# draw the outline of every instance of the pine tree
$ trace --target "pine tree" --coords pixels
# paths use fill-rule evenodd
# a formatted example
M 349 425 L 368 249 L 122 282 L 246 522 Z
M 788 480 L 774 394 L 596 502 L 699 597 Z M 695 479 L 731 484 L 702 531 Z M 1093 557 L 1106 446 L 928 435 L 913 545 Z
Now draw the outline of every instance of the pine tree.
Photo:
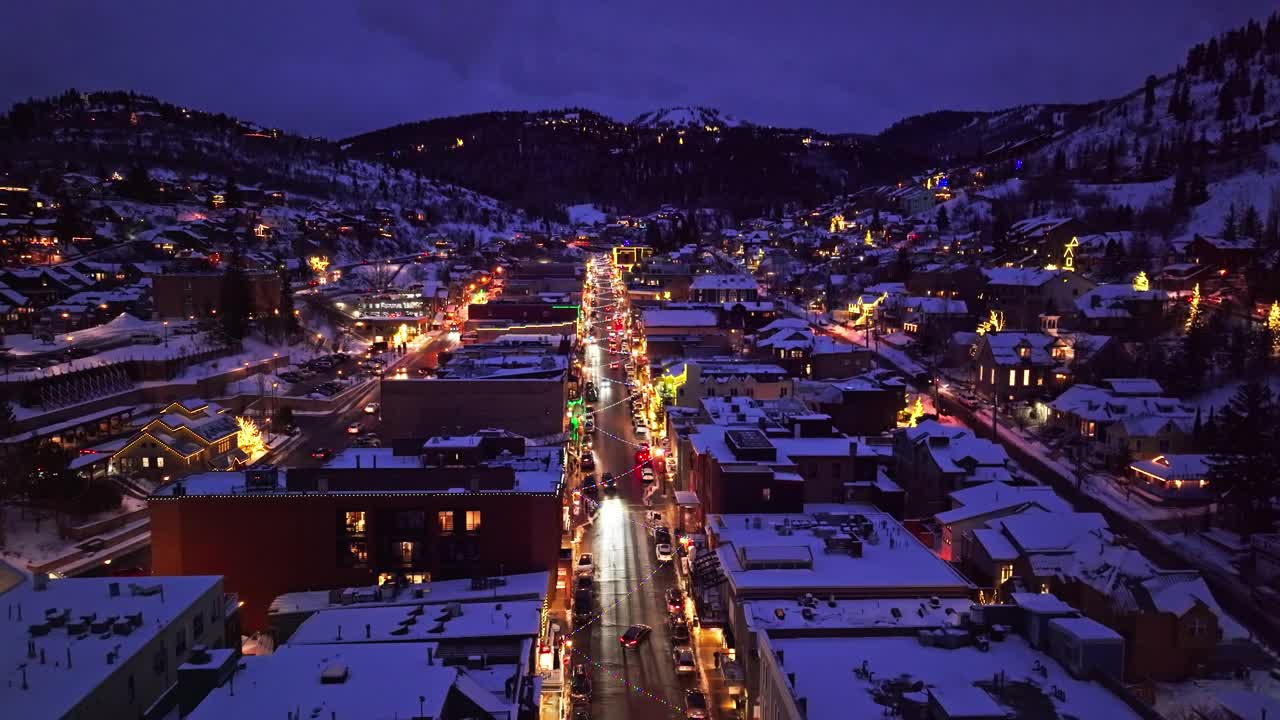
M 1224 410 L 1215 448 L 1210 457 L 1206 480 L 1221 493 L 1224 502 L 1233 510 L 1238 531 L 1246 535 L 1269 530 L 1272 518 L 1272 502 L 1276 492 L 1274 469 L 1280 461 L 1280 454 L 1277 450 L 1277 409 L 1269 388 L 1263 382 L 1251 381 L 1239 387 Z
M 950 231 L 950 220 L 945 206 L 940 206 L 936 215 L 936 222 L 939 232 L 944 233 Z
M 1155 101 L 1155 91 L 1157 80 L 1154 75 L 1148 75 L 1145 82 L 1144 95 L 1144 123 L 1150 123 L 1153 116 Z
M 295 332 L 299 326 L 299 320 L 295 313 L 295 307 L 293 290 L 286 270 L 282 269 L 279 274 L 280 286 L 280 295 L 279 310 L 284 334 Z
M 1179 115 L 1176 120 L 1185 123 L 1192 117 L 1193 106 L 1190 94 L 1190 89 L 1188 84 L 1184 84 L 1182 88 L 1182 93 L 1179 100 Z
M 1182 210 L 1186 208 L 1188 203 L 1188 195 L 1187 180 L 1184 173 L 1180 172 L 1175 176 L 1171 205 L 1174 210 Z
M 1221 233 L 1222 239 L 1230 242 L 1236 240 L 1238 236 L 1238 226 L 1236 205 L 1232 203 L 1224 220 L 1224 225 Z
M 1208 201 L 1209 197 L 1207 180 L 1203 172 L 1194 174 L 1189 198 L 1191 205 L 1199 205 Z
M 1252 93 L 1249 111 L 1251 115 L 1261 115 L 1265 110 L 1266 103 L 1265 92 L 1265 85 L 1261 77 L 1255 83 Z
M 1247 206 L 1240 222 L 1240 232 L 1245 238 L 1256 239 L 1260 237 L 1262 232 L 1262 228 L 1261 219 L 1258 212 L 1254 206 L 1251 204 Z
M 246 336 L 248 328 L 248 317 L 250 312 L 248 279 L 243 269 L 239 248 L 235 248 L 223 276 L 220 312 L 223 332 L 229 339 L 240 340 Z
M 1234 118 L 1236 114 L 1235 100 L 1235 96 L 1229 84 L 1224 84 L 1219 88 L 1218 95 L 1218 107 L 1216 117 L 1219 121 L 1228 121 Z
M 649 247 L 659 250 L 663 248 L 663 243 L 662 232 L 657 221 L 654 220 L 647 223 L 645 234 L 645 244 Z

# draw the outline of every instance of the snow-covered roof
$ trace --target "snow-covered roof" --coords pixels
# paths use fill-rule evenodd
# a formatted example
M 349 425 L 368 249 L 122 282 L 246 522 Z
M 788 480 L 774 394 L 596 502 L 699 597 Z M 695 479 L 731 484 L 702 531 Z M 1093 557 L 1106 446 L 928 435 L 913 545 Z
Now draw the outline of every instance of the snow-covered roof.
M 222 578 L 218 576 L 150 577 L 140 578 L 68 578 L 48 580 L 46 589 L 38 591 L 30 578 L 0 595 L 0 601 L 10 608 L 23 607 L 23 621 L 11 620 L 0 625 L 0 685 L 6 717 L 19 718 L 64 717 L 119 668 L 156 641 L 157 636 L 173 633 L 173 624 L 202 600 L 209 599 L 215 606 L 200 608 L 205 617 L 213 610 L 220 622 L 223 608 Z M 56 628 L 46 626 L 47 608 L 66 615 L 66 621 Z M 81 623 L 89 615 L 97 621 L 114 620 L 107 630 L 91 631 L 92 627 Z M 48 660 L 44 663 L 28 656 L 29 642 L 34 644 L 36 656 Z M 46 634 L 37 634 L 28 629 L 40 624 L 48 629 Z M 110 665 L 104 658 L 114 651 L 120 659 Z M 71 633 L 70 627 L 83 628 L 83 632 Z M 113 595 L 109 588 L 114 584 L 119 592 Z
M 292 645 L 319 645 L 373 642 L 433 642 L 441 640 L 468 638 L 530 637 L 538 635 L 542 599 L 488 602 L 475 601 L 454 605 L 461 613 L 453 617 L 444 603 L 392 606 L 359 604 L 316 612 L 301 623 L 287 641 Z M 412 624 L 404 624 L 407 619 L 415 620 Z
M 690 290 L 754 289 L 758 287 L 755 279 L 748 275 L 708 274 L 695 276 L 690 285 Z
M 462 670 L 456 666 L 428 665 L 425 650 L 418 644 L 379 643 L 335 645 L 284 645 L 270 655 L 246 656 L 241 660 L 242 668 L 236 671 L 235 682 L 214 688 L 187 718 L 191 720 L 218 720 L 231 717 L 248 720 L 284 717 L 301 707 L 305 716 L 321 719 L 333 716 L 341 718 L 439 717 Z M 325 671 L 342 678 L 340 682 L 321 678 Z
M 545 596 L 550 576 L 546 571 L 502 576 L 502 585 L 478 589 L 471 579 L 438 580 L 411 584 L 395 591 L 379 586 L 349 588 L 336 593 L 329 590 L 303 591 L 289 593 L 276 597 L 271 604 L 269 612 L 273 615 L 285 615 L 295 613 L 309 613 L 321 610 L 360 607 L 393 606 L 416 606 L 428 603 L 460 602 L 465 603 L 512 599 L 539 599 Z
M 714 327 L 719 323 L 715 312 L 707 310 L 678 310 L 657 309 L 643 311 L 641 317 L 645 328 L 682 327 Z
M 947 524 L 973 519 L 1026 504 L 1033 504 L 1049 511 L 1070 512 L 1071 506 L 1056 494 L 1052 488 L 1047 486 L 1020 486 L 994 482 L 966 488 L 952 492 L 949 496 L 955 505 L 953 509 L 936 514 L 936 518 L 940 523 Z
M 1135 461 L 1129 465 L 1133 468 L 1166 481 L 1175 480 L 1199 480 L 1205 477 L 1209 468 L 1209 456 L 1202 454 L 1162 454 L 1152 459 Z
M 996 362 L 1003 366 L 1026 364 L 1040 366 L 1048 366 L 1056 364 L 1049 350 L 1059 339 L 1043 333 L 1002 331 L 984 334 L 979 342 L 989 347 Z M 1028 348 L 1028 354 L 1025 359 L 1020 355 L 1019 348 Z
M 918 592 L 951 596 L 967 595 L 972 584 L 912 536 L 894 518 L 871 506 L 842 504 L 806 505 L 804 513 L 714 515 L 709 518 L 708 531 L 717 538 L 717 553 L 722 568 L 737 593 L 777 593 L 779 597 L 794 598 L 798 593 L 861 589 L 883 594 Z M 870 525 L 874 539 L 864 538 L 861 557 L 827 551 L 828 542 L 811 528 L 818 526 L 836 532 L 839 524 L 851 521 L 861 515 Z M 789 552 L 785 564 L 773 559 L 771 553 Z M 789 534 L 780 533 L 779 527 L 790 527 Z M 791 567 L 775 567 L 781 563 Z
M 987 277 L 989 285 L 1034 287 L 1040 287 L 1056 277 L 1056 272 L 1041 268 L 1029 267 L 998 267 L 996 268 L 985 268 L 981 271 Z
M 967 466 L 973 465 L 975 471 L 983 466 L 1007 468 L 1009 456 L 1002 446 L 977 436 L 966 428 L 942 424 L 934 420 L 925 420 L 914 427 L 903 430 L 909 440 L 916 444 L 926 446 L 930 455 L 941 471 L 949 473 L 969 473 Z M 984 479 L 1010 479 L 1006 473 Z
M 1051 668 L 1053 682 L 1064 692 L 1064 700 L 1049 700 L 1060 714 L 1083 718 L 1106 718 L 1110 720 L 1135 720 L 1139 717 L 1125 702 L 1099 684 L 1075 679 L 1048 656 L 1031 648 L 1022 636 L 1012 635 L 981 650 L 971 645 L 953 649 L 924 646 L 917 637 L 774 637 L 771 633 L 768 640 L 774 651 L 785 654 L 784 671 L 796 677 L 795 695 L 806 697 L 808 718 L 875 718 L 883 716 L 884 706 L 876 702 L 875 691 L 885 679 L 904 678 L 922 682 L 929 693 L 955 699 L 957 710 L 962 700 L 977 704 L 974 692 L 982 693 L 992 704 L 983 703 L 983 718 L 1012 714 L 1012 708 L 1005 708 L 974 683 L 985 682 L 1002 673 L 1024 672 L 1038 663 Z M 873 676 L 863 679 L 852 672 L 865 661 Z

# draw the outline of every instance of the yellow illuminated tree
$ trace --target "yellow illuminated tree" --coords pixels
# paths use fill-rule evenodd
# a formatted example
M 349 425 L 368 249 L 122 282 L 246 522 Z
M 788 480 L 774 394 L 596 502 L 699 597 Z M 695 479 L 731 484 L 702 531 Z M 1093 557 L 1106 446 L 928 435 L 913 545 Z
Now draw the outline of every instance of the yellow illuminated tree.
M 905 423 L 907 427 L 916 427 L 921 417 L 925 414 L 925 410 L 921 396 L 917 395 L 913 404 L 908 398 L 906 409 L 904 411 L 906 415 Z
M 266 453 L 266 443 L 261 430 L 253 419 L 246 417 L 235 417 L 238 428 L 237 443 L 238 448 L 251 458 Z
M 870 229 L 868 229 L 865 234 L 864 239 L 864 244 L 868 246 L 873 245 L 872 233 Z
M 1133 281 L 1133 290 L 1140 292 L 1145 292 L 1150 290 L 1150 285 L 1148 277 L 1144 271 L 1140 271 L 1135 277 Z
M 1201 292 L 1199 282 L 1194 286 L 1192 296 L 1190 300 L 1188 313 L 1183 330 L 1189 331 L 1199 323 L 1200 317 Z
M 318 274 L 322 274 L 326 271 L 330 264 L 329 259 L 323 256 L 317 256 L 311 256 L 307 258 L 308 267 L 314 272 Z
M 988 319 L 983 321 L 977 326 L 976 331 L 977 335 L 983 335 L 989 332 L 998 332 L 1003 331 L 1005 324 L 1005 319 L 1003 313 L 998 311 L 990 311 Z
M 833 233 L 845 231 L 847 226 L 845 217 L 841 214 L 836 214 L 831 217 L 830 221 L 829 232 Z

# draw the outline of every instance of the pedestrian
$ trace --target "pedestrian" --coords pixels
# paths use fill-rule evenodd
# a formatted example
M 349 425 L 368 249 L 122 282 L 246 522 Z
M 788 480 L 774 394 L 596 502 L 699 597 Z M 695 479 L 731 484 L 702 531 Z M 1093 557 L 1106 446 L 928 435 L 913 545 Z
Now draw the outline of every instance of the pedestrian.
M 721 655 L 719 651 L 716 651 L 713 656 L 713 667 L 718 670 L 721 666 Z

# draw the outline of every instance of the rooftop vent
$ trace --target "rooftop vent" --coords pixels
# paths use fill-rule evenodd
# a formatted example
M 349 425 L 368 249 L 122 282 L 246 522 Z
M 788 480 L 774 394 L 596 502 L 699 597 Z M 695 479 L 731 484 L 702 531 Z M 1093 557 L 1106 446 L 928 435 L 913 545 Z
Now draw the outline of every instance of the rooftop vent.
M 345 683 L 349 676 L 349 668 L 346 664 L 338 663 L 332 663 L 324 667 L 320 675 L 320 680 L 322 684 L 340 684 Z

